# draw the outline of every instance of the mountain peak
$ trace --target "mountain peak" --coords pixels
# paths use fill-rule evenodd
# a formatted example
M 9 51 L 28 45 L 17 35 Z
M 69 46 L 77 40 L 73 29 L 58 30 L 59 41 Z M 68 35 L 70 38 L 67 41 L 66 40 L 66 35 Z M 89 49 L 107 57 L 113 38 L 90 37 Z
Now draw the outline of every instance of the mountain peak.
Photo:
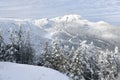
M 72 14 L 68 15 L 64 15 L 63 18 L 71 18 L 80 19 L 82 17 L 79 15 L 75 14 Z
M 69 14 L 71 15 L 66 15 L 59 17 L 54 18 L 51 20 L 59 22 L 60 20 L 60 22 L 63 21 L 69 22 L 79 20 L 81 19 L 81 16 L 79 15 L 73 14 Z

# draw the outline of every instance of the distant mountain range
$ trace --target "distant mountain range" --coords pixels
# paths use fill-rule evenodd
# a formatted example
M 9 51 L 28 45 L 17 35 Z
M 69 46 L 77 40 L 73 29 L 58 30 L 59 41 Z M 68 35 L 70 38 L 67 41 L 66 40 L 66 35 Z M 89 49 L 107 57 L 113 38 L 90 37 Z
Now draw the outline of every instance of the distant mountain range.
M 109 49 L 114 49 L 115 45 L 116 46 L 120 47 L 120 27 L 117 27 L 109 24 L 103 21 L 95 22 L 91 22 L 85 19 L 81 19 L 83 18 L 79 15 L 65 15 L 65 16 L 53 18 L 51 19 L 43 18 L 45 19 L 36 19 L 38 20 L 30 19 L 32 20 L 26 19 L 22 20 L 20 19 L 16 19 L 0 18 L 0 27 L 4 36 L 6 42 L 9 42 L 8 37 L 9 37 L 9 33 L 10 29 L 15 30 L 13 31 L 18 31 L 20 25 L 21 25 L 24 33 L 23 34 L 30 30 L 31 40 L 32 43 L 36 50 L 36 51 L 40 49 L 39 47 L 41 47 L 42 48 L 44 43 L 46 42 L 50 42 L 54 40 L 58 40 L 63 44 L 69 45 L 72 46 L 78 46 L 81 41 L 86 40 L 88 43 L 93 42 L 95 46 L 101 47 L 104 49 L 108 48 Z

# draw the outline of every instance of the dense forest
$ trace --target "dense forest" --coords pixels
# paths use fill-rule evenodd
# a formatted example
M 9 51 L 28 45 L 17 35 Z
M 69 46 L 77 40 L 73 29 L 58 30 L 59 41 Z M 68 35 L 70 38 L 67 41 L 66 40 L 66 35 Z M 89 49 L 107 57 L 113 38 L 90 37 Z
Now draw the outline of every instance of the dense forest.
M 60 45 L 62 44 L 58 40 L 51 42 L 46 42 L 43 49 L 41 50 L 39 54 L 36 54 L 36 52 L 32 45 L 30 38 L 30 31 L 26 31 L 28 32 L 24 33 L 21 26 L 17 32 L 10 29 L 9 32 L 8 42 L 5 42 L 2 30 L 0 32 L 0 61 L 15 62 L 13 63 L 27 64 L 47 67 L 60 71 L 60 72 L 65 74 L 70 77 L 70 80 L 116 80 L 117 77 L 120 71 L 120 66 L 119 59 L 120 61 L 120 56 L 119 52 L 118 47 L 115 47 L 114 51 L 113 51 L 107 50 L 109 49 L 103 50 L 102 48 L 95 46 L 93 42 L 92 41 L 89 45 L 85 40 L 81 42 L 77 48 L 73 46 L 72 47 L 68 45 Z M 23 33 L 25 34 L 27 35 L 23 35 Z

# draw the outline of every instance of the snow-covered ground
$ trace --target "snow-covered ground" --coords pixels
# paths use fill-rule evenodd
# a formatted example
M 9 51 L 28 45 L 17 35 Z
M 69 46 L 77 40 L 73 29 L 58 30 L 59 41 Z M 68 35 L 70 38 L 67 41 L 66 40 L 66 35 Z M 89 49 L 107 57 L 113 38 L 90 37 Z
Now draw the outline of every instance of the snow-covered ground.
M 69 80 L 68 77 L 67 77 L 59 72 L 48 68 L 35 66 L 29 65 L 19 64 L 7 62 L 0 62 L 0 80 Z

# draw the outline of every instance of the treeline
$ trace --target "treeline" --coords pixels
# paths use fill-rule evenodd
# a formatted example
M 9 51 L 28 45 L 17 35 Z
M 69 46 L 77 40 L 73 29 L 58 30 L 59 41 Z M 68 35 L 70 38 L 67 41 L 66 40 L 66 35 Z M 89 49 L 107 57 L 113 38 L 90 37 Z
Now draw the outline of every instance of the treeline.
M 10 36 L 9 34 L 9 41 L 7 42 L 6 43 L 3 37 L 2 32 L 1 30 L 0 35 L 0 61 L 7 61 L 19 63 L 24 64 L 33 64 L 34 55 L 34 53 L 35 55 L 34 50 L 31 45 L 30 39 L 30 35 L 29 30 L 26 34 L 26 36 L 23 35 L 22 27 L 20 27 L 18 31 L 17 32 L 17 33 L 11 29 L 9 32 Z
M 20 28 L 17 32 L 17 33 L 11 30 L 10 29 L 10 34 L 9 41 L 7 44 L 4 39 L 1 30 L 0 37 L 0 61 L 7 61 L 19 63 L 24 64 L 30 64 L 34 65 L 43 66 L 47 67 L 52 68 L 61 72 L 65 74 L 70 77 L 70 80 L 116 80 L 117 77 L 120 71 L 120 65 L 119 60 L 120 60 L 119 56 L 120 56 L 118 49 L 118 47 L 116 47 L 114 51 L 104 50 L 98 47 L 96 47 L 91 41 L 91 44 L 86 44 L 86 41 L 81 42 L 77 48 L 71 47 L 66 45 L 62 45 L 59 43 L 55 41 L 51 43 L 46 42 L 44 49 L 41 51 L 39 55 L 35 55 L 35 52 L 31 44 L 30 39 L 30 34 L 29 30 L 26 34 L 26 36 L 23 35 L 22 27 L 20 27 Z
M 63 73 L 64 73 L 70 77 L 70 79 L 75 80 L 116 80 L 117 77 L 119 72 L 120 72 L 120 65 L 119 61 L 120 59 L 119 57 L 120 55 L 118 51 L 118 47 L 116 47 L 114 51 L 104 50 L 104 52 L 101 48 L 94 46 L 94 44 L 93 43 L 89 44 L 86 44 L 86 41 L 82 41 L 77 49 L 73 48 L 75 47 L 69 48 L 69 46 L 64 46 L 62 47 L 57 44 L 58 43 L 53 43 L 52 49 L 46 42 L 46 46 L 43 53 L 42 53 L 39 58 L 38 65 L 43 66 L 44 66 L 55 69 Z

